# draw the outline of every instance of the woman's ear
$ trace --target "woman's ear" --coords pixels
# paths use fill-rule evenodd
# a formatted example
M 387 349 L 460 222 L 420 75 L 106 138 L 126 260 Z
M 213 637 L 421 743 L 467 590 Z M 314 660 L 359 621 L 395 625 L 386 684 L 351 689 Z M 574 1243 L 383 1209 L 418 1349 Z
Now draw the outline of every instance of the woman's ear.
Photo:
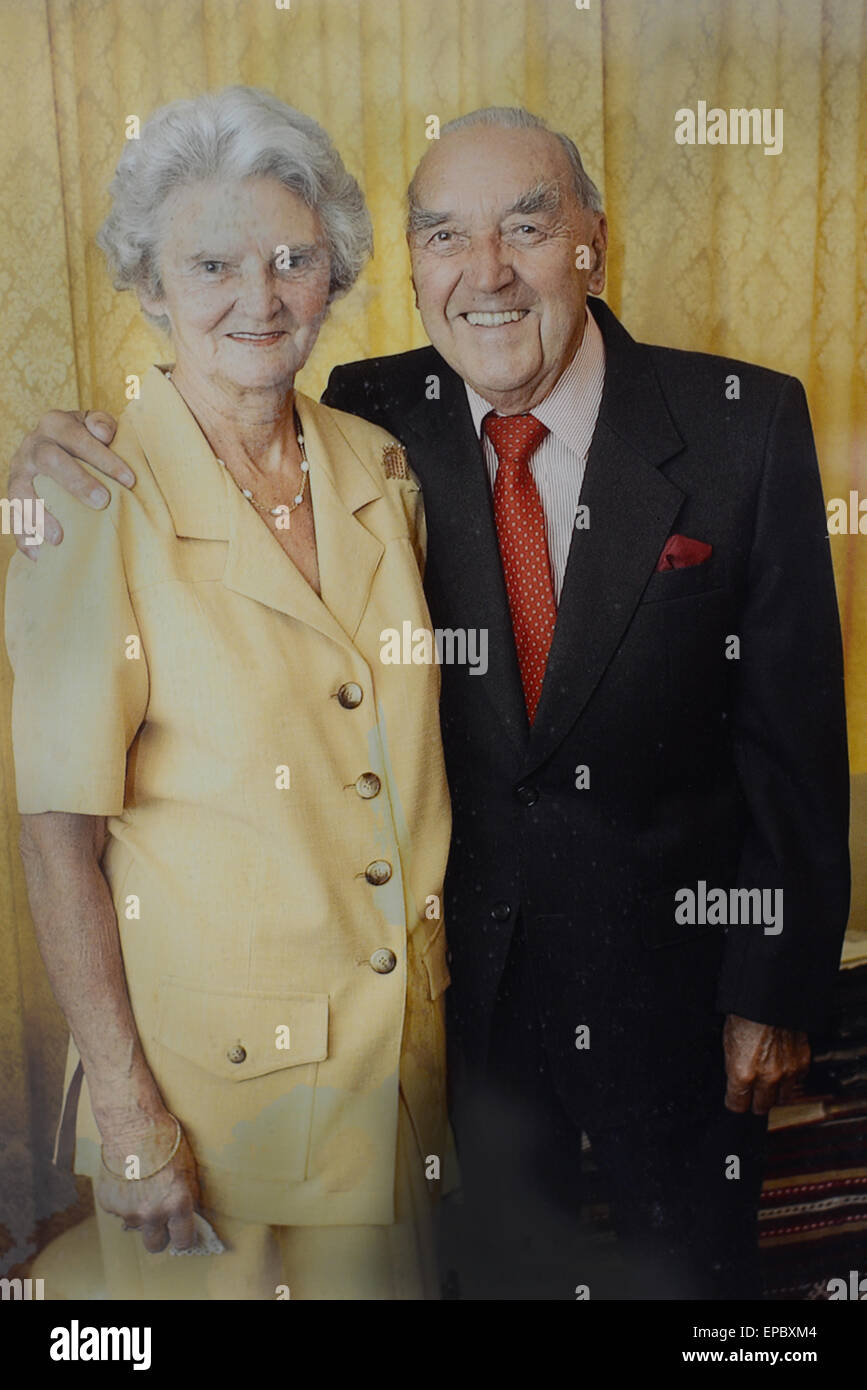
M 156 318 L 162 317 L 167 315 L 167 309 L 164 297 L 157 297 L 140 288 L 137 291 L 140 304 L 143 310 L 148 314 Z

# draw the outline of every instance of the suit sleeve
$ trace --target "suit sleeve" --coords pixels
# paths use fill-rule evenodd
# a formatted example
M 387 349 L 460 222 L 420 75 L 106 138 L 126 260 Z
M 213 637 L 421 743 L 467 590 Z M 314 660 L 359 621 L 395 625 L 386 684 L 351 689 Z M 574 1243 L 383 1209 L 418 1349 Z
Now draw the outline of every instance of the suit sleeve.
M 148 687 L 145 653 L 127 640 L 139 635 L 125 574 L 121 544 L 109 504 L 108 514 L 91 510 L 43 477 L 38 482 L 46 504 L 62 523 L 65 537 L 58 548 L 43 542 L 36 564 L 17 553 L 11 561 L 6 586 L 6 646 L 13 669 L 12 734 L 19 811 L 25 814 L 58 811 L 94 815 L 119 815 L 124 807 L 127 751 L 146 712 Z
M 808 1030 L 821 1026 L 827 1018 L 849 909 L 850 881 L 848 847 L 849 786 L 841 638 L 824 503 L 806 398 L 801 384 L 791 377 L 784 383 L 770 427 L 758 500 L 746 595 L 740 626 L 740 658 L 735 672 L 732 723 L 733 750 L 748 819 L 737 887 L 782 890 L 782 930 L 742 925 L 728 928 L 718 999 L 720 1009 L 763 1023 Z

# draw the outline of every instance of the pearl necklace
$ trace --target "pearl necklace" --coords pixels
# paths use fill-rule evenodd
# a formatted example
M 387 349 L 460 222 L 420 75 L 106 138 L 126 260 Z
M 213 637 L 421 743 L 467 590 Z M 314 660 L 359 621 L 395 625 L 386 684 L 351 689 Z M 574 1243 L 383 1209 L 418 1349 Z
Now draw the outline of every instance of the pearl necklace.
M 297 431 L 296 437 L 301 453 L 301 484 L 298 492 L 294 497 L 292 505 L 281 503 L 271 507 L 261 504 L 249 489 L 242 487 L 234 477 L 223 460 L 218 458 L 217 461 L 233 480 L 241 493 L 259 512 L 277 518 L 277 529 L 290 529 L 291 525 L 290 516 L 303 502 L 309 474 L 309 462 L 306 455 L 305 442 L 297 411 L 292 410 Z M 171 371 L 167 371 L 164 376 L 171 382 Z

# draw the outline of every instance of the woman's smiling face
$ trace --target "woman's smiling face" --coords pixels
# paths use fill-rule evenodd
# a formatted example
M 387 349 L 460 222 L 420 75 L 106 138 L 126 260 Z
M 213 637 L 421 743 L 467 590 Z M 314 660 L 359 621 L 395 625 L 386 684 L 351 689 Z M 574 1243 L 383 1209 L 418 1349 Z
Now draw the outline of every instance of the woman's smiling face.
M 186 373 L 231 391 L 289 386 L 311 352 L 327 310 L 330 280 L 330 256 L 319 215 L 275 178 L 254 176 L 232 181 L 196 182 L 173 189 L 160 210 L 159 271 L 164 293 L 160 300 L 141 295 L 144 308 L 169 317 L 177 366 Z

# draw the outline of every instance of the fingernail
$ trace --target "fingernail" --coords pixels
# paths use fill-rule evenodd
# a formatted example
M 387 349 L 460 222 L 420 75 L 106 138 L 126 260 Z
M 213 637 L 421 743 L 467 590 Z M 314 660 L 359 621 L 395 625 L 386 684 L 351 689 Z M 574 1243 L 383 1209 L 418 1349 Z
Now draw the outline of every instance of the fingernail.
M 109 494 L 104 488 L 98 488 L 91 491 L 89 495 L 89 500 L 95 505 L 101 507 L 105 505 L 109 499 Z
M 91 432 L 95 434 L 105 442 L 108 443 L 111 437 L 111 433 L 110 429 L 106 423 L 102 421 L 96 421 L 92 423 Z
M 120 473 L 120 481 L 126 486 L 132 486 L 135 481 L 135 476 L 131 471 L 125 470 Z

